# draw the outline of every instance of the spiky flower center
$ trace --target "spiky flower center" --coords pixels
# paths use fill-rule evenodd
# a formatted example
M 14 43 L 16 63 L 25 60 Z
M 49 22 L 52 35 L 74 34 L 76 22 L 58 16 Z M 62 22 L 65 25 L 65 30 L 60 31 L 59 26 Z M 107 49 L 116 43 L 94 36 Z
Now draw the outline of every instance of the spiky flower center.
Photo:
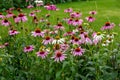
M 72 36 L 71 39 L 74 40 L 75 38 L 75 36 Z
M 22 14 L 17 15 L 20 17 L 23 17 L 25 15 L 21 13 Z
M 69 19 L 69 21 L 73 21 L 73 19 Z
M 61 38 L 58 36 L 56 36 L 55 39 L 58 40 Z
M 89 16 L 89 19 L 92 19 L 92 16 Z
M 41 50 L 40 54 L 44 54 L 46 52 L 42 51 Z
M 82 28 L 81 24 L 80 26 L 77 27 L 81 29 L 82 29 Z
M 56 50 L 60 49 L 60 45 L 59 44 L 55 44 L 54 46 Z
M 102 33 L 98 32 L 97 31 L 97 35 L 100 35 Z
M 80 40 L 77 38 L 75 38 L 76 43 L 78 41 Z
M 48 36 L 44 39 L 49 40 L 50 40 L 50 37 Z
M 110 26 L 110 22 L 106 22 L 105 26 Z
M 89 35 L 84 35 L 85 38 L 89 37 L 87 36 Z
M 81 49 L 80 48 L 76 48 L 75 51 L 76 52 L 80 52 Z
M 61 52 L 57 52 L 56 55 L 57 57 L 61 57 L 62 55 L 62 53 Z
M 11 34 L 12 33 L 15 33 L 16 31 L 17 30 L 12 30 Z
M 80 20 L 76 19 L 75 22 L 78 22 Z
M 32 47 L 28 46 L 27 45 L 26 49 L 30 49 Z
M 9 20 L 5 19 L 4 22 L 7 23 L 8 21 Z
M 60 23 L 58 23 L 57 26 L 62 26 L 62 24 Z
M 36 33 L 41 33 L 41 30 L 40 29 L 36 29 L 35 32 Z
M 78 12 L 76 12 L 76 14 L 81 14 Z
M 110 38 L 107 40 L 112 41 L 112 39 Z

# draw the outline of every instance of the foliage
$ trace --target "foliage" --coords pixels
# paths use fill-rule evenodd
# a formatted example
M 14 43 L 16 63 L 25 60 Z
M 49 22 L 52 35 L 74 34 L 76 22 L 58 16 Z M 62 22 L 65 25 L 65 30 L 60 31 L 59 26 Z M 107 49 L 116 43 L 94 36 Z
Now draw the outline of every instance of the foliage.
M 30 4 L 34 4 L 33 0 L 29 0 L 27 3 L 26 0 L 6 0 L 8 1 L 4 0 L 0 0 L 0 5 L 1 3 L 0 7 L 0 11 L 4 11 L 8 9 L 13 7 L 18 8 L 24 8 L 28 6 Z

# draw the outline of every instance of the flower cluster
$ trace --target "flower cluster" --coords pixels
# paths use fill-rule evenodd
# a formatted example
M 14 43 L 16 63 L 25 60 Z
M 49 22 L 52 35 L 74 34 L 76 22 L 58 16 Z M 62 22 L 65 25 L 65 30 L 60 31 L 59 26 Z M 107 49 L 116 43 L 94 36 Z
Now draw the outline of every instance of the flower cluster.
M 97 12 L 95 11 L 90 11 L 85 19 L 82 19 L 82 12 L 75 11 L 71 8 L 67 8 L 69 9 L 65 9 L 64 11 L 67 16 L 67 17 L 61 20 L 59 19 L 57 19 L 57 23 L 54 25 L 52 25 L 50 20 L 49 17 L 53 15 L 49 14 L 46 14 L 46 15 L 39 18 L 37 13 L 38 13 L 42 10 L 35 10 L 29 13 L 23 13 L 21 9 L 18 9 L 18 13 L 19 12 L 16 16 L 12 11 L 8 11 L 7 15 L 6 16 L 1 13 L 0 14 L 0 25 L 5 26 L 9 26 L 8 29 L 8 36 L 10 36 L 10 38 L 16 38 L 15 36 L 19 35 L 21 37 L 20 33 L 21 35 L 22 33 L 22 39 L 25 35 L 28 38 L 22 46 L 23 52 L 26 53 L 36 53 L 37 57 L 39 57 L 43 59 L 49 58 L 50 59 L 54 59 L 54 61 L 59 62 L 61 62 L 66 59 L 70 57 L 67 56 L 76 56 L 80 57 L 80 56 L 84 55 L 87 50 L 85 49 L 88 49 L 93 46 L 107 46 L 111 43 L 113 42 L 115 35 L 112 33 L 110 33 L 110 30 L 115 26 L 114 23 L 106 22 L 101 29 L 104 31 L 105 31 L 105 33 L 101 32 L 97 32 L 93 30 L 90 24 L 90 23 L 95 21 L 95 16 Z M 59 9 L 54 5 L 49 4 L 45 6 L 44 7 L 48 10 L 55 11 Z M 25 24 L 31 24 L 30 29 L 27 29 Z M 6 48 L 4 47 L 8 44 L 6 43 L 2 45 L 0 45 L 0 48 Z M 42 1 L 36 0 L 36 4 L 38 4 L 38 3 L 42 4 Z M 30 5 L 26 8 L 31 8 L 34 6 Z M 30 23 L 26 21 L 32 20 L 31 23 Z M 30 45 L 25 45 L 27 44 L 32 44 Z M 21 28 L 20 28 L 22 25 L 22 31 Z M 29 17 L 27 16 L 28 14 L 29 16 Z M 40 48 L 40 49 L 38 48 L 39 46 Z M 19 23 L 20 25 L 17 24 Z M 11 27 L 14 26 L 16 27 Z M 30 16 L 30 20 L 29 18 Z

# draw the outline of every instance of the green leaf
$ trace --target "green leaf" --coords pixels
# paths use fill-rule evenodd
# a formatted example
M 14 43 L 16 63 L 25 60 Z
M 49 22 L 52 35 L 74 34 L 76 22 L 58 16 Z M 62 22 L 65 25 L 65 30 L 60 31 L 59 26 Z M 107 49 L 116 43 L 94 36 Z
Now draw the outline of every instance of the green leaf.
M 67 60 L 66 62 L 65 60 L 63 63 L 62 69 L 64 69 L 68 64 Z
M 61 76 L 62 71 L 58 71 L 56 74 L 56 80 L 58 80 L 62 77 Z

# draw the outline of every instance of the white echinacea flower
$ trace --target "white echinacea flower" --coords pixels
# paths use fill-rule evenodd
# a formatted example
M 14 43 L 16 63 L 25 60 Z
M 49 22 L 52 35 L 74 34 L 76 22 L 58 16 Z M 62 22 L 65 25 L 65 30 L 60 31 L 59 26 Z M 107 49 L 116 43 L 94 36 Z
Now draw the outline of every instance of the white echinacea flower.
M 58 44 L 66 42 L 65 41 L 65 39 L 63 38 L 58 37 L 60 36 L 56 36 L 56 37 L 52 42 L 52 44 Z
M 39 3 L 43 4 L 43 1 L 41 0 L 35 0 L 36 5 L 37 4 L 41 4 Z

